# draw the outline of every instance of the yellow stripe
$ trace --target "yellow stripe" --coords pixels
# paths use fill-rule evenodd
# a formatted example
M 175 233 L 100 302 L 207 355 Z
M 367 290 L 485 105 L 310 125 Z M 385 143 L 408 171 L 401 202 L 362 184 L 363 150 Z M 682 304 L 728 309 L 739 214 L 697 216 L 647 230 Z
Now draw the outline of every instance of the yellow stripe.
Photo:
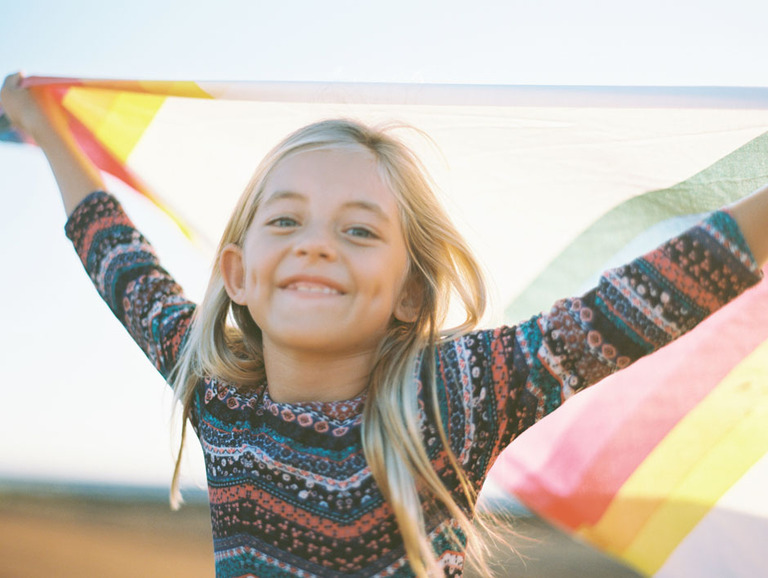
M 656 572 L 676 547 L 726 491 L 759 459 L 768 451 L 768 376 L 768 342 L 762 344 L 729 373 L 723 381 L 667 435 L 622 487 L 599 522 L 592 527 L 584 527 L 579 530 L 580 534 L 649 574 Z
M 768 429 L 765 424 L 768 419 L 768 410 L 764 403 L 747 416 L 722 443 L 718 444 L 713 450 L 658 510 L 623 555 L 628 562 L 646 571 L 656 573 L 679 544 L 704 517 L 715 504 L 768 450 Z
M 66 94 L 63 101 L 64 107 L 89 129 L 104 146 L 115 155 L 120 162 L 125 163 L 137 143 L 166 98 L 160 95 L 123 92 L 90 88 L 72 87 Z
M 159 94 L 169 96 L 212 99 L 214 97 L 199 87 L 197 83 L 190 81 L 139 81 L 138 84 L 141 88 L 151 93 Z

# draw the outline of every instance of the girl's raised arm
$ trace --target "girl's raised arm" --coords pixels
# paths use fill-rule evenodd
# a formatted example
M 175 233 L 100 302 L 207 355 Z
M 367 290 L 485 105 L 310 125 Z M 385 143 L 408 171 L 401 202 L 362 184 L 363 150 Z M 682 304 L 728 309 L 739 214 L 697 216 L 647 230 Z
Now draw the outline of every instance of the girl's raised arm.
M 33 138 L 43 151 L 49 162 L 60 190 L 66 213 L 69 216 L 82 200 L 92 192 L 104 189 L 104 183 L 98 170 L 86 155 L 80 150 L 66 126 L 66 120 L 60 110 L 46 93 L 30 88 L 24 88 L 20 85 L 24 77 L 19 73 L 7 76 L 0 92 L 0 101 L 13 126 Z
M 113 312 L 159 371 L 168 379 L 177 359 L 183 337 L 187 331 L 195 306 L 184 297 L 182 289 L 162 267 L 150 244 L 134 226 L 116 199 L 104 192 L 104 184 L 98 169 L 81 150 L 68 130 L 63 112 L 43 92 L 21 86 L 23 75 L 15 74 L 7 77 L 0 92 L 0 101 L 14 126 L 33 138 L 43 150 L 51 166 L 61 193 L 68 219 L 66 231 L 97 290 Z

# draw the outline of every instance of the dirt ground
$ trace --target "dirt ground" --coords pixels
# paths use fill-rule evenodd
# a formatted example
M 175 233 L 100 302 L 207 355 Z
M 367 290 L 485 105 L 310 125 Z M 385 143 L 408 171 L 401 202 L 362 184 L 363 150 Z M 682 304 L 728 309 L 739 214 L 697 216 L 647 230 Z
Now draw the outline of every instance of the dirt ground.
M 111 578 L 158 577 L 212 578 L 214 573 L 208 506 L 199 502 L 186 505 L 178 512 L 172 512 L 162 500 L 122 499 L 100 496 L 15 492 L 0 492 L 0 578 L 38 578 L 42 576 L 68 578 Z M 551 578 L 585 576 L 596 578 L 637 578 L 636 574 L 581 545 L 536 519 L 526 518 L 515 521 L 514 530 L 517 535 L 509 540 L 518 553 L 507 546 L 493 548 L 491 559 L 495 576 L 502 578 L 512 577 Z M 478 577 L 478 573 L 470 570 L 466 576 Z

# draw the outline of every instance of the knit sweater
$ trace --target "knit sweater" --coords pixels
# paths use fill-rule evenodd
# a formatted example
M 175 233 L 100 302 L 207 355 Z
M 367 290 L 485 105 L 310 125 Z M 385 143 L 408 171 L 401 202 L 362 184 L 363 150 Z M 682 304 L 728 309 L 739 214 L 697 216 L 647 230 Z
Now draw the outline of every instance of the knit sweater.
M 603 274 L 597 287 L 581 297 L 558 301 L 550 310 L 518 325 L 474 332 L 443 341 L 425 356 L 435 356 L 437 408 L 433 408 L 428 384 L 419 384 L 420 432 L 434 469 L 461 505 L 461 493 L 437 429 L 435 410 L 440 414 L 451 448 L 474 486 L 479 489 L 496 457 L 521 432 L 559 406 L 568 396 L 677 338 L 758 280 L 761 274 L 734 220 L 725 212 L 716 212 L 699 225 L 633 262 Z M 362 450 L 361 425 L 366 393 L 344 402 L 278 403 L 270 399 L 267 383 L 248 393 L 212 375 L 198 381 L 190 419 L 204 452 L 209 495 L 217 576 L 412 576 L 392 510 L 376 485 Z M 157 259 L 146 239 L 137 231 L 114 198 L 100 191 L 87 197 L 72 214 L 65 228 L 96 288 L 156 368 L 167 378 L 175 364 L 195 308 Z M 429 516 L 428 530 L 445 576 L 461 576 L 465 557 L 448 539 L 457 523 L 446 516 Z

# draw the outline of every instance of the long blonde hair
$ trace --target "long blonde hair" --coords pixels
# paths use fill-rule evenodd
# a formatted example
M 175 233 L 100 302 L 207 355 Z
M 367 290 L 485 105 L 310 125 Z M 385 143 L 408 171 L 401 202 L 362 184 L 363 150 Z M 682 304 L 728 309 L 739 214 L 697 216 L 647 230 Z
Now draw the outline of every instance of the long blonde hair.
M 482 274 L 467 245 L 445 213 L 417 157 L 386 128 L 376 129 L 350 120 L 330 120 L 309 125 L 290 135 L 265 156 L 238 202 L 221 239 L 206 293 L 196 313 L 173 376 L 175 398 L 183 405 L 182 441 L 172 483 L 172 504 L 179 504 L 179 473 L 184 433 L 199 379 L 211 375 L 242 388 L 255 388 L 265 381 L 261 333 L 246 308 L 229 300 L 220 271 L 219 254 L 229 243 L 241 246 L 261 199 L 266 181 L 277 164 L 289 156 L 309 150 L 367 150 L 376 157 L 381 177 L 397 199 L 410 265 L 407 283 L 417 297 L 418 313 L 414 322 L 404 323 L 393 319 L 379 349 L 369 383 L 362 424 L 362 448 L 375 480 L 394 513 L 410 565 L 418 577 L 430 575 L 437 565 L 423 510 L 424 503 L 438 503 L 460 526 L 453 536 L 458 548 L 464 547 L 462 536 L 472 543 L 476 534 L 470 519 L 477 493 L 451 449 L 437 410 L 433 416 L 461 489 L 463 506 L 459 506 L 434 470 L 422 442 L 417 395 L 418 382 L 415 375 L 418 367 L 427 395 L 432 395 L 432 408 L 438 407 L 434 379 L 434 355 L 421 353 L 430 352 L 448 332 L 441 332 L 453 295 L 459 298 L 466 314 L 463 323 L 449 331 L 453 335 L 474 328 L 484 310 L 486 295 Z

